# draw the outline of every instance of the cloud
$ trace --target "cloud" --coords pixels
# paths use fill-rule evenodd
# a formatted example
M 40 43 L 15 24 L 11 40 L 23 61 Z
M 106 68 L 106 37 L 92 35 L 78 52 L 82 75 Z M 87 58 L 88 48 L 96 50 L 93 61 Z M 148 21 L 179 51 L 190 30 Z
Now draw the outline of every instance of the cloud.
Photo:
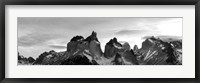
M 180 36 L 174 36 L 164 35 L 161 35 L 157 36 L 153 36 L 160 39 L 163 41 L 170 42 L 171 41 L 175 41 L 182 40 L 182 37 Z M 142 37 L 142 39 L 147 39 L 153 37 L 151 36 L 146 36 Z
M 180 18 L 149 18 L 143 17 L 145 18 L 125 17 L 18 17 L 17 21 L 18 35 L 18 43 L 19 49 L 22 54 L 30 56 L 34 56 L 39 54 L 44 51 L 47 51 L 53 49 L 60 51 L 61 50 L 66 49 L 66 45 L 70 40 L 73 36 L 80 35 L 84 36 L 85 37 L 89 36 L 93 30 L 97 32 L 99 40 L 100 40 L 102 49 L 106 46 L 104 46 L 111 38 L 116 37 L 121 41 L 134 41 L 131 45 L 135 44 L 139 44 L 142 42 L 138 41 L 144 36 L 147 35 L 157 35 L 155 34 L 167 35 L 171 34 L 173 35 L 177 35 L 177 31 L 182 27 L 178 26 L 174 26 L 171 22 L 175 22 L 175 21 Z M 174 31 L 174 27 L 180 27 L 175 30 Z M 166 29 L 173 28 L 173 31 L 169 30 Z M 181 24 L 174 23 L 174 24 L 179 25 Z M 134 39 L 135 40 L 130 40 L 130 39 Z
M 49 47 L 57 49 L 66 49 L 66 46 L 58 45 L 48 45 Z
M 126 29 L 118 31 L 114 34 L 121 35 L 127 35 L 136 34 L 140 34 L 150 32 L 147 30 L 131 30 Z
M 29 27 L 28 29 L 33 28 L 31 29 L 36 29 L 51 30 L 49 31 L 61 29 L 62 30 L 73 30 L 75 31 L 80 30 L 84 30 L 84 29 L 89 27 L 90 28 L 96 28 L 92 26 L 94 25 L 98 25 L 108 23 L 111 21 L 112 21 L 112 19 L 104 18 L 88 17 L 90 18 L 86 17 L 18 17 L 18 24 L 19 28 L 23 29 L 27 29 L 27 27 Z
M 30 33 L 32 34 L 28 34 L 24 36 L 18 38 L 18 46 L 22 46 L 27 47 L 40 44 L 43 44 L 48 41 L 54 39 L 58 38 L 59 36 L 55 34 L 49 34 L 35 33 Z

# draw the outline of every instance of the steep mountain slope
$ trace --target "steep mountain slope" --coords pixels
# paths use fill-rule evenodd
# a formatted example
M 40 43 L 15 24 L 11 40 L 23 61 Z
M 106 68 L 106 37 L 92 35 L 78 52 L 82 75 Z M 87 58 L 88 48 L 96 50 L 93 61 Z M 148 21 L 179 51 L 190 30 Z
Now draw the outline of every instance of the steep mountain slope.
M 36 58 L 35 62 L 32 63 L 35 65 L 57 65 L 61 64 L 62 61 L 66 58 L 68 57 L 66 56 L 65 52 L 55 52 L 54 50 L 50 50 L 52 51 L 42 53 L 38 58 Z
M 158 38 L 156 38 L 152 36 L 151 38 L 147 38 L 142 44 L 142 48 L 137 51 L 138 54 L 139 52 L 139 56 L 138 56 L 140 61 L 139 61 L 140 63 L 138 64 L 147 65 L 178 65 L 182 64 L 181 60 L 179 60 L 182 56 L 182 55 L 180 51 L 182 49 L 176 48 L 182 46 L 181 42 L 179 41 L 180 42 L 177 41 L 165 42 Z M 178 42 L 178 44 L 176 43 Z
M 46 65 L 60 65 L 58 64 L 67 65 L 97 65 L 96 59 L 97 60 L 101 59 L 100 58 L 103 54 L 100 47 L 100 43 L 97 38 L 96 36 L 97 36 L 96 32 L 93 31 L 92 34 L 85 39 L 81 36 L 77 36 L 73 37 L 67 45 L 67 50 L 64 52 L 56 52 L 52 50 L 52 51 L 42 53 L 36 60 L 33 64 Z
M 106 44 L 105 49 L 104 56 L 109 59 L 110 58 L 115 57 L 114 62 L 118 61 L 119 60 L 115 60 L 120 58 L 123 59 L 119 61 L 122 61 L 122 64 L 129 65 L 133 65 L 134 63 L 134 65 L 138 64 L 137 61 L 136 57 L 130 47 L 129 43 L 126 42 L 122 44 L 117 41 L 117 38 L 114 38 L 112 39 Z
M 18 63 L 21 64 L 43 65 L 181 65 L 182 63 L 182 41 L 180 38 L 179 40 L 168 38 L 166 39 L 165 40 L 163 36 L 161 40 L 159 37 L 154 37 L 154 36 L 146 38 L 144 42 L 142 43 L 142 47 L 140 48 L 136 45 L 135 44 L 132 50 L 128 42 L 119 42 L 115 37 L 111 39 L 107 44 L 106 42 L 104 53 L 102 52 L 101 48 L 100 43 L 97 37 L 97 33 L 93 31 L 92 34 L 85 38 L 82 36 L 75 36 L 67 43 L 67 47 L 66 51 L 60 52 L 56 52 L 53 50 L 46 52 L 42 53 L 35 61 L 32 57 L 26 58 L 18 54 Z
M 18 53 L 18 65 L 30 65 L 36 60 L 34 58 L 30 57 L 27 58 L 22 55 L 19 54 L 19 51 Z

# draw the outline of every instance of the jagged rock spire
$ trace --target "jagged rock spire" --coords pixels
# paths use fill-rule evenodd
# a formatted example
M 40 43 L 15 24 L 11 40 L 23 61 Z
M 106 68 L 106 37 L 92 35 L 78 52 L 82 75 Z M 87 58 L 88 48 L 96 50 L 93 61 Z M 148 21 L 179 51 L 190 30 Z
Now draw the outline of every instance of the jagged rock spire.
M 93 33 L 84 40 L 90 42 L 93 40 L 99 41 L 98 40 L 97 35 L 98 34 L 94 31 L 91 32 Z
M 107 45 L 112 46 L 113 46 L 114 43 L 120 46 L 121 48 L 122 45 L 118 42 L 116 37 L 112 38 L 114 39 L 110 39 L 110 40 L 107 44 Z
M 118 53 L 117 52 L 114 60 L 115 61 L 112 61 L 114 65 L 124 65 L 124 62 L 121 55 Z
M 116 37 L 114 37 L 113 40 L 114 43 L 118 42 Z
M 133 51 L 136 52 L 138 50 L 138 46 L 136 45 L 134 45 Z
M 75 36 L 69 41 L 79 41 L 84 39 L 83 36 L 77 36 L 79 35 Z
M 97 34 L 95 31 L 92 31 L 92 32 L 91 36 L 96 38 Z

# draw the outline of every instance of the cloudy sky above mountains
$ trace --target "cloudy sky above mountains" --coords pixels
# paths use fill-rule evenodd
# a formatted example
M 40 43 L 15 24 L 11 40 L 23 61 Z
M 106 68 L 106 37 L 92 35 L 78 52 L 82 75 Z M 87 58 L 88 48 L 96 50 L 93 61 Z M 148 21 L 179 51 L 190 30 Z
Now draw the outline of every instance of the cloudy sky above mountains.
M 170 36 L 174 38 L 175 37 L 182 37 L 182 18 L 142 18 L 118 17 L 66 17 L 18 17 L 18 49 L 19 53 L 26 57 L 31 56 L 35 58 L 45 51 L 55 50 L 56 51 L 65 51 L 66 49 L 67 44 L 73 36 L 80 35 L 81 35 L 85 38 L 89 36 L 92 32 L 93 31 L 97 32 L 97 36 L 99 40 L 101 43 L 101 47 L 104 52 L 105 43 L 106 44 L 111 38 L 115 37 L 119 40 L 118 41 L 124 42 L 128 42 L 131 46 L 132 49 L 135 44 L 140 48 L 144 37 L 147 36 L 164 36 L 162 37 Z

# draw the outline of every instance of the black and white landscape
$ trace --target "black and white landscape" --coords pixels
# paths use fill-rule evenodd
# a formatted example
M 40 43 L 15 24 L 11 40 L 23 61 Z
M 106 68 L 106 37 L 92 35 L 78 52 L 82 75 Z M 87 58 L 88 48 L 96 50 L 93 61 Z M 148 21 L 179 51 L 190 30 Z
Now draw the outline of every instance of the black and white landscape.
M 17 22 L 18 20 L 18 65 L 182 65 L 182 18 L 159 18 L 119 17 L 18 17 Z

